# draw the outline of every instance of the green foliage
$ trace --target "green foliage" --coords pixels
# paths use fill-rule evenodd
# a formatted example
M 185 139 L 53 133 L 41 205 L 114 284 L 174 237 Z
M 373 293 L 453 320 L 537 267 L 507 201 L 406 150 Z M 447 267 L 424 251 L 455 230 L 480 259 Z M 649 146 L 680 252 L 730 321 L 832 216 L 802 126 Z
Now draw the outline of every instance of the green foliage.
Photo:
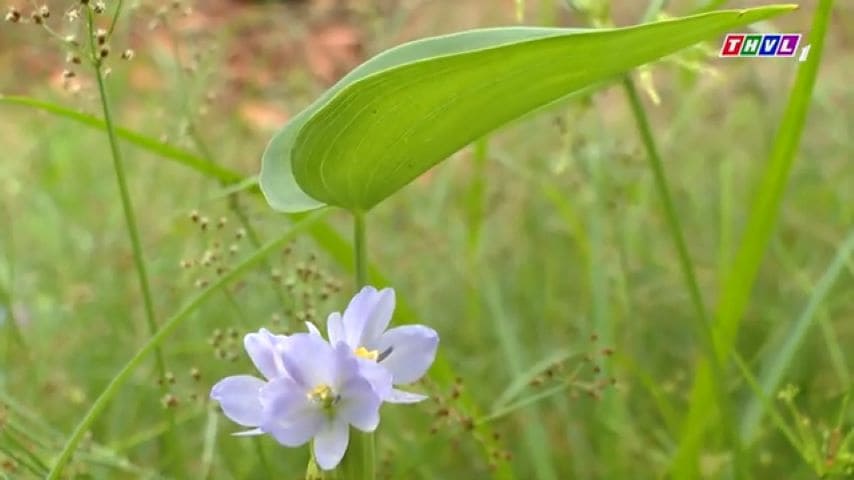
M 828 23 L 831 16 L 832 0 L 821 0 L 816 10 L 810 35 L 811 49 L 808 59 L 800 65 L 781 123 L 776 132 L 768 163 L 757 189 L 740 246 L 731 265 L 725 273 L 723 288 L 717 304 L 717 319 L 713 333 L 715 351 L 719 360 L 727 359 L 732 351 L 766 247 L 773 232 L 782 203 L 783 195 L 798 149 L 813 91 L 823 50 Z M 692 396 L 691 407 L 686 418 L 682 440 L 673 464 L 674 474 L 677 479 L 695 478 L 697 474 L 697 454 L 710 418 L 709 413 L 713 408 L 713 375 L 708 363 L 702 361 L 697 370 Z
M 787 114 L 786 138 L 777 138 L 793 71 L 814 69 L 790 60 L 717 60 L 712 42 L 646 66 L 628 102 L 616 82 L 600 82 L 484 138 L 413 182 L 365 216 L 364 257 L 357 268 L 347 212 L 281 215 L 270 210 L 253 175 L 269 132 L 244 122 L 243 100 L 298 112 L 324 88 L 309 81 L 307 67 L 279 59 L 305 27 L 296 9 L 268 4 L 270 10 L 236 10 L 215 41 L 252 47 L 251 77 L 266 78 L 262 65 L 276 65 L 273 84 L 244 89 L 226 73 L 234 58 L 217 52 L 186 69 L 180 62 L 198 52 L 185 42 L 174 52 L 139 44 L 131 64 L 110 56 L 109 88 L 136 213 L 160 329 L 152 338 L 142 324 L 143 307 L 114 179 L 96 90 L 84 89 L 78 97 L 55 92 L 31 66 L 42 58 L 38 43 L 0 57 L 0 91 L 21 93 L 0 97 L 0 303 L 0 478 L 82 478 L 197 478 L 201 479 L 302 478 L 309 449 L 286 450 L 269 438 L 234 438 L 235 428 L 205 399 L 215 379 L 252 370 L 239 336 L 260 326 L 291 333 L 309 316 L 319 324 L 349 298 L 353 274 L 399 292 L 395 324 L 424 323 L 439 329 L 443 345 L 427 380 L 413 387 L 432 399 L 412 408 L 385 406 L 376 440 L 377 476 L 408 479 L 667 478 L 677 453 L 697 479 L 850 477 L 854 444 L 851 402 L 852 239 L 854 170 L 850 169 L 852 111 L 844 37 L 831 28 L 815 90 L 807 97 L 799 73 L 797 115 Z M 347 19 L 367 32 L 366 52 L 383 51 L 403 38 L 514 21 L 513 5 L 455 19 L 459 1 L 420 2 L 420 9 L 368 12 Z M 639 15 L 683 15 L 678 2 L 554 1 L 522 2 L 526 19 L 581 24 L 636 23 Z M 752 290 L 740 306 L 730 353 L 715 373 L 713 351 L 703 337 L 703 301 L 717 303 L 748 282 Z M 780 23 L 762 23 L 762 31 L 805 31 L 812 9 L 803 7 Z M 137 2 L 125 2 L 111 50 L 120 52 L 128 21 L 145 16 Z M 738 237 L 763 230 L 759 259 L 738 254 Z M 777 210 L 766 220 L 744 207 L 761 189 Z M 40 30 L 30 23 L 0 29 L 4 47 Z M 284 12 L 290 21 L 268 45 L 254 37 Z M 353 87 L 399 67 L 384 67 L 319 100 L 329 105 Z M 160 75 L 161 89 L 137 89 L 137 67 Z M 162 348 L 168 380 L 152 372 L 154 347 Z M 49 23 L 60 33 L 73 26 L 55 9 Z M 854 12 L 840 1 L 833 13 L 844 26 Z M 720 418 L 721 393 L 728 399 L 731 418 Z M 180 454 L 163 442 L 172 431 L 182 448 Z M 708 388 L 692 392 L 691 379 L 699 374 Z M 320 204 L 296 190 L 306 209 Z M 758 162 L 774 144 L 774 162 Z M 730 437 L 733 425 L 743 427 L 741 440 Z M 797 152 L 805 160 L 778 167 Z M 208 117 L 195 111 L 195 98 L 205 105 Z M 816 55 L 816 32 L 807 39 Z M 209 98 L 207 87 L 225 85 Z M 759 187 L 773 177 L 777 188 Z
M 794 6 L 775 6 L 705 14 L 635 27 L 584 32 L 579 30 L 512 27 L 472 31 L 421 40 L 389 50 L 357 68 L 286 125 L 272 140 L 264 156 L 260 183 L 272 207 L 284 211 L 299 211 L 326 204 L 357 210 L 368 210 L 465 145 L 500 126 L 531 111 L 626 70 L 661 57 L 716 34 L 793 10 Z

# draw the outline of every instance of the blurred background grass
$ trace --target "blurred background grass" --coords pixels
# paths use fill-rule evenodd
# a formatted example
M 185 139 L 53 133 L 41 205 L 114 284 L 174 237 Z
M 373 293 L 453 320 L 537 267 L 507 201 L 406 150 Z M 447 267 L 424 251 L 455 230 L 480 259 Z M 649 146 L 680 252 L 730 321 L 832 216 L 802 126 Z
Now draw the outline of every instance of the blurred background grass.
M 519 121 L 446 161 L 374 211 L 369 219 L 369 256 L 420 320 L 440 330 L 443 351 L 460 380 L 454 387 L 426 382 L 421 388 L 437 399 L 414 408 L 385 407 L 379 442 L 382 474 L 392 478 L 481 478 L 505 461 L 518 478 L 661 478 L 675 449 L 701 347 L 691 326 L 695 316 L 631 113 L 621 89 L 612 86 Z M 33 478 L 50 459 L 96 395 L 148 335 L 105 135 L 72 122 L 18 106 L 0 104 L 0 322 L 4 335 L 0 388 L 3 469 L 10 478 Z M 258 172 L 260 155 L 271 133 L 336 79 L 370 55 L 409 39 L 467 28 L 515 23 L 515 2 L 384 0 L 249 2 L 218 0 L 202 2 L 129 2 L 112 44 L 109 85 L 119 124 L 250 176 Z M 172 377 L 158 380 L 152 368 L 141 369 L 99 420 L 74 464 L 74 473 L 99 478 L 140 478 L 159 475 L 189 478 L 299 478 L 308 453 L 281 449 L 271 438 L 258 441 L 228 437 L 236 429 L 205 404 L 208 388 L 218 377 L 250 370 L 239 338 L 262 325 L 290 332 L 345 306 L 352 286 L 346 267 L 306 237 L 204 305 L 163 348 Z M 713 307 L 725 265 L 731 261 L 798 63 L 786 59 L 718 60 L 718 39 L 654 65 L 643 93 L 707 308 Z M 849 77 L 854 58 L 854 3 L 837 1 L 811 112 L 779 220 L 738 337 L 737 350 L 757 376 L 780 348 L 854 225 L 854 96 Z M 241 214 L 262 241 L 275 237 L 290 223 L 250 192 L 228 197 L 219 183 L 151 152 L 124 145 L 159 321 L 176 311 L 186 298 L 253 249 L 251 236 L 241 233 Z M 819 458 L 832 452 L 833 428 L 851 429 L 854 414 L 848 403 L 854 332 L 854 261 L 847 259 L 815 314 L 816 321 L 782 380 L 801 389 L 794 401 L 810 423 L 795 422 L 816 439 Z M 62 46 L 34 24 L 0 24 L 0 94 L 30 96 L 98 115 L 97 91 L 87 69 L 67 64 Z M 766 416 L 747 455 L 753 478 L 815 478 L 814 471 Z M 575 371 L 570 388 L 493 421 L 497 437 L 484 440 L 471 432 L 472 412 L 457 403 L 461 390 L 472 397 L 484 415 L 504 403 L 508 386 L 525 385 L 517 400 L 561 384 Z M 547 0 L 524 2 L 526 23 L 586 25 L 584 10 Z M 731 462 L 725 438 L 714 426 L 699 460 L 704 478 L 728 478 Z M 607 5 L 617 25 L 637 23 L 648 6 L 644 2 L 575 2 L 575 7 Z M 740 416 L 756 396 L 734 366 L 724 384 Z M 761 29 L 806 32 L 816 2 L 800 2 L 801 10 Z M 157 443 L 166 426 L 165 408 L 174 409 L 182 457 Z M 66 30 L 68 1 L 51 1 L 51 25 L 59 32 Z M 681 16 L 697 9 L 692 1 L 668 2 L 665 13 Z M 334 212 L 331 223 L 347 237 L 349 217 Z M 189 217 L 194 210 L 210 221 L 206 229 Z M 134 51 L 131 61 L 118 58 L 126 48 Z M 169 396 L 163 397 L 157 381 L 168 383 Z M 757 5 L 761 2 L 727 2 L 727 6 Z M 13 338 L 13 320 L 24 341 Z

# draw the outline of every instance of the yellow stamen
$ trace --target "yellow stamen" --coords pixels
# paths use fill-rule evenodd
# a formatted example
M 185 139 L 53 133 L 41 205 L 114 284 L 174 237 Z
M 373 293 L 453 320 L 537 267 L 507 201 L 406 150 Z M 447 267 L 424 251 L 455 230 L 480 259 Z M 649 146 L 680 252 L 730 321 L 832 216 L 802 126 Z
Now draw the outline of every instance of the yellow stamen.
M 331 398 L 333 393 L 331 387 L 325 384 L 321 384 L 312 389 L 307 395 L 309 399 L 316 401 L 323 402 L 327 402 Z
M 370 360 L 377 361 L 379 354 L 377 350 L 368 350 L 364 347 L 358 347 L 355 351 L 356 356 Z

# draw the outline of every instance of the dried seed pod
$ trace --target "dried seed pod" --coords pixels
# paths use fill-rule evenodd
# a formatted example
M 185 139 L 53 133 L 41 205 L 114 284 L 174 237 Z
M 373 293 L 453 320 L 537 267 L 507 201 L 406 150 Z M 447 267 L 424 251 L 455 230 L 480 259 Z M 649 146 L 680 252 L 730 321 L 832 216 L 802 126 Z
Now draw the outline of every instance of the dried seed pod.
M 105 45 L 107 40 L 108 32 L 104 29 L 100 28 L 95 32 L 95 37 L 99 45 Z
M 177 407 L 179 403 L 178 399 L 175 395 L 170 393 L 165 395 L 161 400 L 164 407 L 168 408 L 172 408 Z
M 124 50 L 121 56 L 121 58 L 125 60 L 132 60 L 135 54 L 134 50 L 130 49 L 125 49 L 127 50 Z

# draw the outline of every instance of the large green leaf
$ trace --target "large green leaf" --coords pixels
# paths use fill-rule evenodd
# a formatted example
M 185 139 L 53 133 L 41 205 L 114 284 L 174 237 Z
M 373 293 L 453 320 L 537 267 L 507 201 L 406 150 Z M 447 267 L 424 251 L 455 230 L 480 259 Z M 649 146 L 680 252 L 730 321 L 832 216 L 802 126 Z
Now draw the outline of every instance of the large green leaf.
M 795 5 L 778 5 L 751 9 L 715 12 L 627 28 L 592 30 L 516 27 L 475 30 L 421 40 L 393 48 L 358 67 L 277 133 L 266 150 L 259 182 L 271 206 L 281 211 L 301 211 L 326 204 L 366 211 L 471 141 L 508 122 L 571 93 L 715 35 L 766 18 L 792 10 Z

